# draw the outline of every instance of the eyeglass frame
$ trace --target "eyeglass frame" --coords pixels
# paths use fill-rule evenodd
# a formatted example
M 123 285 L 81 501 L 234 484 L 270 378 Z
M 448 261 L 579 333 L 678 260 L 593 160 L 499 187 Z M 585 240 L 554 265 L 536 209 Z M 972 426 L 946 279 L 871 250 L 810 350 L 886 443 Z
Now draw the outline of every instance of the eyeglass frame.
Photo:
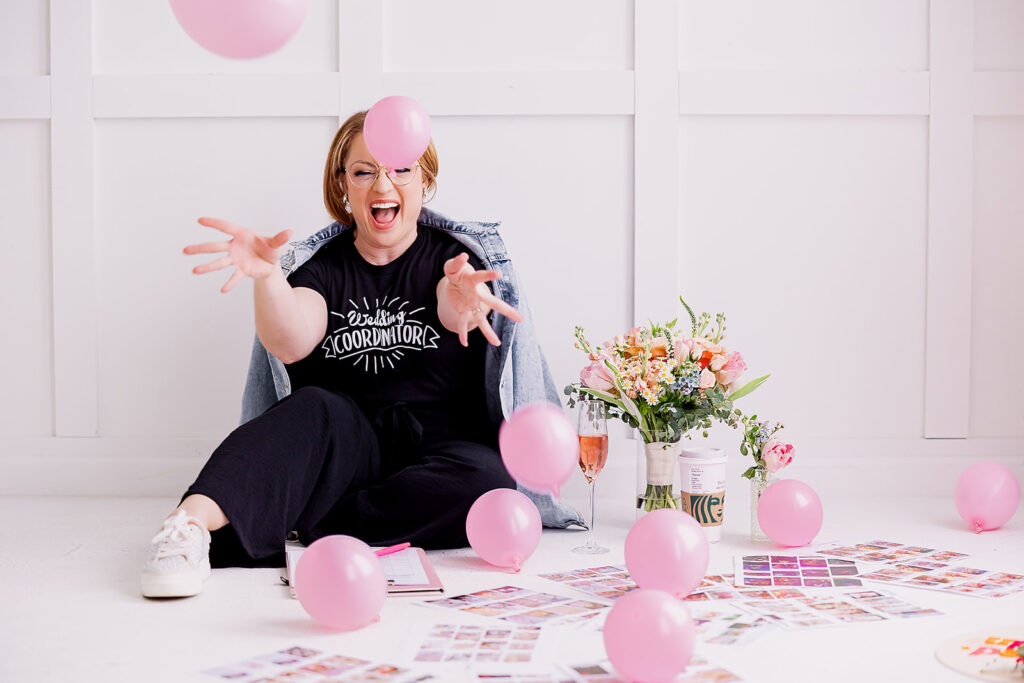
M 368 161 L 359 160 L 352 163 L 359 163 L 375 166 L 375 176 L 364 188 L 372 187 L 378 180 L 382 170 L 387 172 L 385 174 L 390 182 L 397 187 L 403 187 L 412 183 L 411 176 L 408 182 L 400 184 L 395 182 L 395 178 L 391 174 L 398 169 Z M 347 175 L 348 168 L 343 166 L 338 169 L 338 176 L 344 175 L 356 188 L 361 186 L 351 177 Z M 421 168 L 421 164 L 416 161 L 413 165 L 402 168 L 407 168 L 411 171 L 417 168 Z

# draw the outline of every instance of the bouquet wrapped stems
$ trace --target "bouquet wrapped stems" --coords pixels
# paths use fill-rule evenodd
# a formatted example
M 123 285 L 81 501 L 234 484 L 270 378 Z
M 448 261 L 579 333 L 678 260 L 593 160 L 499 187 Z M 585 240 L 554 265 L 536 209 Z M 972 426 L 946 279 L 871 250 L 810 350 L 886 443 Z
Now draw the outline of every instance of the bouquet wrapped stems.
M 645 470 L 644 474 L 645 490 L 642 496 L 638 495 L 637 508 L 646 512 L 663 508 L 680 509 L 679 493 L 676 487 L 677 483 L 678 469 L 677 457 L 680 444 L 656 441 L 644 444 L 645 456 L 644 460 Z

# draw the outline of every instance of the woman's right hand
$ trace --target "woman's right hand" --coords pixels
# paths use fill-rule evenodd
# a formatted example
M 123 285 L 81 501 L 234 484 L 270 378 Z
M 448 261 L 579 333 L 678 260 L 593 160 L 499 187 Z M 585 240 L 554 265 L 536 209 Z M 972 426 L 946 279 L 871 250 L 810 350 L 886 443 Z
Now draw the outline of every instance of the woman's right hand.
M 195 254 L 227 252 L 227 255 L 193 268 L 194 274 L 203 274 L 235 265 L 235 271 L 225 283 L 220 291 L 224 293 L 230 291 L 243 277 L 247 276 L 257 280 L 266 278 L 280 270 L 279 259 L 281 248 L 285 245 L 292 234 L 291 230 L 282 231 L 272 237 L 266 237 L 255 233 L 251 230 L 220 219 L 203 217 L 197 220 L 202 225 L 216 229 L 231 236 L 230 241 L 208 242 L 186 246 L 183 251 L 189 255 Z

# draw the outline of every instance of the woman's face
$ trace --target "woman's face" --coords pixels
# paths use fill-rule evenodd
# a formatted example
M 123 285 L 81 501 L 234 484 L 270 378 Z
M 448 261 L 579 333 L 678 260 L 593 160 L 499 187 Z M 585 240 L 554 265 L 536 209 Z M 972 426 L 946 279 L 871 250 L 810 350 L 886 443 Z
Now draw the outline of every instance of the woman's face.
M 365 188 L 357 187 L 352 181 L 352 174 L 360 162 L 376 166 L 378 161 L 370 154 L 362 134 L 354 137 L 345 162 L 346 172 L 343 176 L 343 185 L 356 226 L 356 238 L 366 246 L 378 249 L 390 249 L 409 246 L 415 239 L 417 220 L 421 210 L 425 187 L 423 172 L 418 166 L 412 169 L 412 179 L 407 185 L 396 185 L 386 172 L 380 172 L 372 184 Z M 372 178 L 372 172 L 364 177 Z

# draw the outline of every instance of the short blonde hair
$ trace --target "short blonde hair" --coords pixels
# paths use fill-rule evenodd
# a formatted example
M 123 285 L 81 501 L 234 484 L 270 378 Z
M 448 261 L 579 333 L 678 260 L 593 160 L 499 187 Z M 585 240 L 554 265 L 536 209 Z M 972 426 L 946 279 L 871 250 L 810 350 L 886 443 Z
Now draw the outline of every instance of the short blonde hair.
M 345 197 L 341 184 L 344 171 L 344 163 L 355 137 L 363 132 L 366 111 L 360 111 L 349 117 L 338 130 L 329 149 L 325 166 L 323 186 L 325 206 L 330 215 L 339 222 L 348 225 L 353 224 L 353 217 L 345 207 Z M 426 183 L 425 191 L 429 191 L 432 197 L 436 190 L 436 180 L 439 168 L 436 148 L 432 139 L 419 161 Z

